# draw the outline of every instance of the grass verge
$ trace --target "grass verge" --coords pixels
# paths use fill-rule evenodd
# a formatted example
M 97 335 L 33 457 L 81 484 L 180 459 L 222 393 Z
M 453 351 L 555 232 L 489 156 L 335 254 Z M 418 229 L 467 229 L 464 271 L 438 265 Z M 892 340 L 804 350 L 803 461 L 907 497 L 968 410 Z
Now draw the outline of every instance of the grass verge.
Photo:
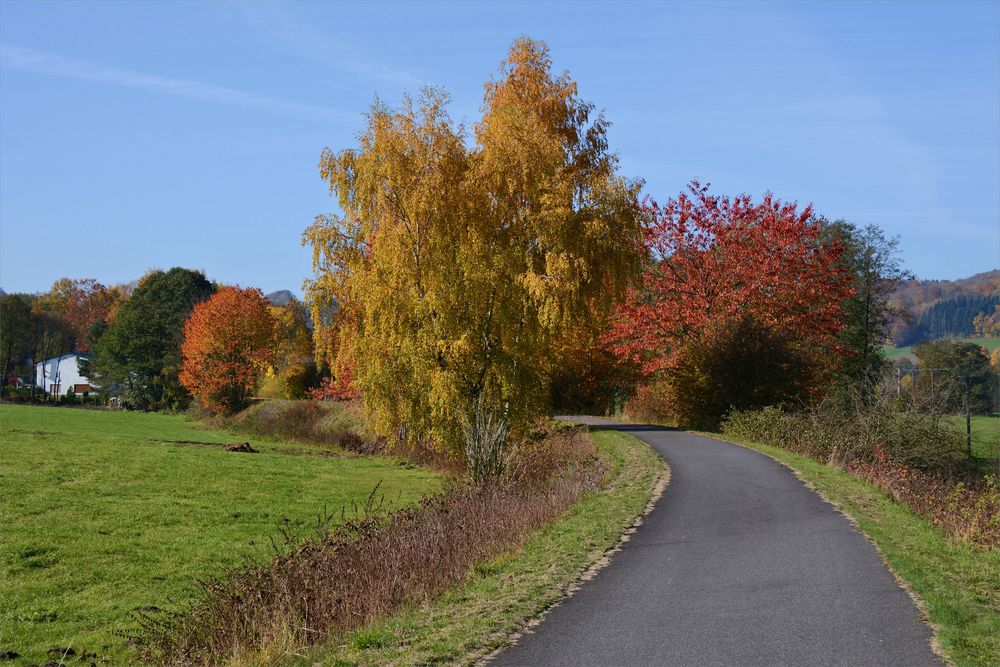
M 197 591 L 196 582 L 245 559 L 269 559 L 269 540 L 280 527 L 304 531 L 322 510 L 361 504 L 379 482 L 389 509 L 412 503 L 441 489 L 441 477 L 427 470 L 385 459 L 350 456 L 304 445 L 250 438 L 258 454 L 227 453 L 222 446 L 245 437 L 203 428 L 181 416 L 2 404 L 0 408 L 0 652 L 13 651 L 21 656 L 7 664 L 41 664 L 59 657 L 48 652 L 55 647 L 72 648 L 77 658 L 83 655 L 113 664 L 132 664 L 137 660 L 121 635 L 137 627 L 132 614 L 143 607 L 176 608 Z
M 712 434 L 705 434 L 759 451 L 790 467 L 825 498 L 854 520 L 860 528 L 879 549 L 892 570 L 904 581 L 922 602 L 943 651 L 948 658 L 958 665 L 995 665 L 1000 663 L 1000 550 L 989 550 L 950 540 L 929 521 L 919 517 L 881 491 L 847 473 L 807 457 L 778 448 Z
M 583 572 L 617 544 L 624 530 L 643 512 L 666 467 L 661 458 L 644 443 L 628 435 L 611 431 L 599 431 L 592 433 L 599 450 L 609 465 L 608 483 L 599 491 L 591 492 L 556 520 L 535 532 L 520 549 L 475 566 L 465 581 L 431 602 L 410 606 L 386 619 L 353 632 L 306 655 L 256 655 L 231 664 L 364 665 L 471 664 L 508 643 L 509 637 L 558 601 L 574 586 Z

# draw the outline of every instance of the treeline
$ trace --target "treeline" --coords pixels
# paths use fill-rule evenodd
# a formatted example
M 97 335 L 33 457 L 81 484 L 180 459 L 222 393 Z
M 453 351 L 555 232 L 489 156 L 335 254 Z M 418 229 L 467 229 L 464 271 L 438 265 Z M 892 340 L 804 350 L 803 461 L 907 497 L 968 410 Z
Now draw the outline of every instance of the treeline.
M 39 294 L 13 293 L 0 296 L 0 384 L 4 393 L 9 393 L 8 387 L 34 383 L 34 363 L 73 351 L 88 352 L 94 342 L 105 330 L 108 322 L 116 318 L 121 305 L 131 294 L 136 284 L 124 284 L 107 287 L 91 279 L 76 280 L 61 278 L 54 283 L 49 291 Z
M 106 287 L 94 279 L 58 279 L 47 293 L 37 294 L 11 293 L 0 298 L 0 366 L 4 395 L 44 399 L 47 387 L 35 387 L 35 363 L 73 352 L 81 353 L 80 371 L 101 394 L 119 397 L 125 406 L 145 410 L 182 410 L 190 404 L 192 393 L 181 381 L 184 328 L 196 306 L 214 296 L 222 287 L 208 280 L 202 272 L 174 267 L 167 271 L 155 270 L 130 283 Z M 254 387 L 274 397 L 301 398 L 321 381 L 314 359 L 309 317 L 303 302 L 280 293 L 282 305 L 266 304 L 268 317 L 273 321 L 274 336 L 268 365 L 257 368 Z
M 425 443 L 468 456 L 471 470 L 501 471 L 507 448 L 541 416 L 555 409 L 602 412 L 646 406 L 654 416 L 688 426 L 713 429 L 729 411 L 775 404 L 799 405 L 813 401 L 832 384 L 869 382 L 881 376 L 890 295 L 905 277 L 893 240 L 876 227 L 823 219 L 811 210 L 768 193 L 762 198 L 716 194 L 698 181 L 667 199 L 642 198 L 641 182 L 618 175 L 618 157 L 609 149 L 606 120 L 581 98 L 567 73 L 554 74 L 545 43 L 519 38 L 486 88 L 481 117 L 469 133 L 447 115 L 448 96 L 432 90 L 395 108 L 376 102 L 354 148 L 323 152 L 320 168 L 342 213 L 318 217 L 303 238 L 313 249 L 315 279 L 307 285 L 307 298 L 315 309 L 337 303 L 334 317 L 316 320 L 319 352 L 362 395 L 370 427 L 383 436 Z
M 908 280 L 899 285 L 891 299 L 891 304 L 897 313 L 889 330 L 889 335 L 896 346 L 903 347 L 923 340 L 976 335 L 984 335 L 984 325 L 976 325 L 977 317 L 990 318 L 1000 303 L 1000 269 L 978 274 L 962 280 Z

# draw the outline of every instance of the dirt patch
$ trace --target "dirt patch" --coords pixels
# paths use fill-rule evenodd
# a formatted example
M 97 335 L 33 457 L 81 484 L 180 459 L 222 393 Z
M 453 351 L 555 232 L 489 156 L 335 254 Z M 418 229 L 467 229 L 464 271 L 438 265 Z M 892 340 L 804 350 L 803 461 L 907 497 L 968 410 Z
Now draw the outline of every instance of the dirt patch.
M 0 654 L 0 660 L 12 660 L 21 656 L 16 651 L 2 651 Z
M 321 449 L 307 450 L 295 447 L 278 447 L 268 451 L 272 453 L 296 456 L 315 456 L 327 458 L 348 458 L 355 455 L 354 453 Z M 187 446 L 208 447 L 230 451 L 246 452 L 246 449 L 230 449 L 230 447 L 241 447 L 245 445 L 250 447 L 249 443 L 233 443 L 227 446 L 221 443 L 192 440 L 177 440 L 149 439 L 144 442 L 151 444 L 162 444 L 178 446 Z M 251 447 L 251 453 L 256 453 L 260 451 Z
M 217 442 L 212 442 L 192 440 L 172 440 L 150 439 L 149 442 L 159 444 L 191 445 L 196 446 L 203 446 L 218 447 L 222 444 Z
M 285 449 L 275 449 L 275 453 L 297 456 L 312 456 L 328 458 L 348 458 L 351 456 L 343 452 L 319 449 L 308 451 L 297 448 L 291 448 Z
M 234 443 L 230 444 L 225 447 L 225 451 L 231 452 L 244 453 L 258 453 L 258 450 L 254 449 L 247 441 L 243 443 Z
M 217 448 L 222 446 L 221 443 L 191 440 L 175 440 L 153 439 L 149 439 L 145 442 L 153 444 L 167 444 L 181 446 L 204 446 Z

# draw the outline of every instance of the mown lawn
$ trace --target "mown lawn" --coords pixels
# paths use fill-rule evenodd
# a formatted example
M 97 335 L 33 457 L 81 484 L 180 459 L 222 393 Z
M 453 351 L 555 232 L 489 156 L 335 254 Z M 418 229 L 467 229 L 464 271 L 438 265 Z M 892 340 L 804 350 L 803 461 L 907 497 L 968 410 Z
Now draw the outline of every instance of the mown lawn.
M 226 453 L 221 445 L 248 438 L 201 427 L 182 416 L 12 405 L 0 405 L 0 652 L 13 651 L 22 656 L 11 664 L 33 664 L 59 658 L 46 652 L 55 647 L 71 647 L 78 655 L 88 651 L 117 665 L 135 661 L 122 634 L 135 631 L 134 611 L 147 606 L 170 610 L 184 604 L 195 591 L 195 579 L 215 576 L 225 567 L 248 558 L 267 558 L 271 538 L 283 526 L 299 532 L 310 530 L 322 512 L 362 503 L 377 485 L 388 509 L 440 489 L 441 478 L 429 471 L 383 459 L 333 455 L 310 447 L 249 439 L 260 454 Z

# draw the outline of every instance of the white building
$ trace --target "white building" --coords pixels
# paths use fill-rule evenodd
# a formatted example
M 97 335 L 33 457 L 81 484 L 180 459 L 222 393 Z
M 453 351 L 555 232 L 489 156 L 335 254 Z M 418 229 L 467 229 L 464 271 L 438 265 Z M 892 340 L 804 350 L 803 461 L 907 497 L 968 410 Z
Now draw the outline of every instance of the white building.
M 62 395 L 67 393 L 71 390 L 78 394 L 91 391 L 93 388 L 88 378 L 80 373 L 79 365 L 80 359 L 89 359 L 88 355 L 74 352 L 57 356 L 35 364 L 35 384 L 51 395 Z

